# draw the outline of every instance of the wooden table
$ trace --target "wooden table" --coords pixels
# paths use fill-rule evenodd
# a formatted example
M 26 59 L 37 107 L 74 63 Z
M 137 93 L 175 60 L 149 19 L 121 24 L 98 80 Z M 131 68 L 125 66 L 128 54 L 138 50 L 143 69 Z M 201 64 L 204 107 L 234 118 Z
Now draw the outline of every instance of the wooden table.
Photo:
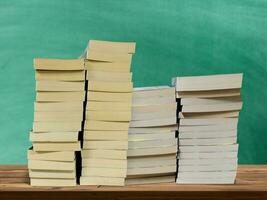
M 204 200 L 209 199 L 223 200 L 221 199 L 267 199 L 267 165 L 239 165 L 237 179 L 235 185 L 190 185 L 164 184 L 144 185 L 120 187 L 88 186 L 66 187 L 31 187 L 29 184 L 28 172 L 27 171 L 26 166 L 16 165 L 9 166 L 0 166 L 0 200 L 11 199 L 23 199 L 28 200 L 32 199 L 43 200 L 43 199 L 50 200 L 55 199 L 59 200 L 84 199 L 129 199 L 127 200 L 136 199 L 185 199 L 187 200 L 192 199 Z

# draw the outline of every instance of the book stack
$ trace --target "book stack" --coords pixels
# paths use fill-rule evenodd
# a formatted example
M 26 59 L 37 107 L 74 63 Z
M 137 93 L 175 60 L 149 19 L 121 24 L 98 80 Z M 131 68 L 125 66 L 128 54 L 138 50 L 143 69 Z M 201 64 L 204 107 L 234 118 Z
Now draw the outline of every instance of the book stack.
M 33 146 L 28 152 L 28 166 L 31 185 L 36 186 L 72 186 L 76 185 L 76 159 L 75 152 L 80 150 L 79 134 L 82 129 L 83 114 L 83 110 L 85 94 L 85 81 L 84 61 L 79 59 L 34 59 L 34 65 L 36 72 L 36 100 L 34 106 L 34 119 L 33 128 L 30 136 Z
M 238 151 L 237 136 L 237 126 L 239 113 L 242 107 L 242 101 L 240 95 L 240 91 L 242 83 L 242 74 L 230 74 L 226 75 L 215 75 L 205 76 L 183 77 L 178 77 L 173 80 L 176 87 L 176 92 L 180 111 L 178 115 L 179 121 L 179 146 L 177 183 L 188 184 L 233 184 L 235 181 L 237 166 L 237 155 Z
M 86 52 L 86 61 L 85 66 L 87 70 L 87 78 L 88 82 L 87 93 L 86 118 L 84 132 L 82 155 L 82 173 L 80 181 L 80 185 L 108 185 L 121 186 L 125 184 L 125 180 L 127 168 L 128 131 L 131 118 L 132 90 L 133 86 L 132 81 L 132 73 L 130 72 L 132 56 L 135 51 L 135 43 L 111 42 L 90 40 Z
M 176 117 L 176 109 L 175 88 L 173 87 L 163 86 L 161 87 L 154 87 L 134 88 L 133 97 L 132 118 L 130 124 L 129 137 L 127 177 L 126 183 L 127 185 L 136 184 L 160 183 L 167 182 L 175 182 L 176 164 L 177 142 L 175 138 L 175 131 L 177 130 Z

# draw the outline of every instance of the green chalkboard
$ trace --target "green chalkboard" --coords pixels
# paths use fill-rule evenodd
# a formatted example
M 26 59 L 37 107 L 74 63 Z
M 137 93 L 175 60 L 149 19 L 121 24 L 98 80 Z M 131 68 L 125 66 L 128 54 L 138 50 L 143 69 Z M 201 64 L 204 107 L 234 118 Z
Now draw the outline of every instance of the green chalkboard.
M 244 104 L 239 123 L 239 163 L 267 163 L 267 39 L 267 0 L 261 0 L 129 0 L 27 0 L 0 0 L 0 132 L 0 164 L 26 163 L 26 149 L 31 145 L 28 141 L 28 133 L 32 126 L 34 93 L 34 71 L 32 65 L 33 57 L 45 57 L 74 58 L 79 56 L 85 47 L 89 39 L 95 39 L 121 41 L 137 41 L 137 48 L 133 64 L 134 86 L 146 86 L 170 84 L 171 77 L 186 75 L 198 75 L 220 73 L 231 73 L 244 72 L 244 79 L 242 93 Z

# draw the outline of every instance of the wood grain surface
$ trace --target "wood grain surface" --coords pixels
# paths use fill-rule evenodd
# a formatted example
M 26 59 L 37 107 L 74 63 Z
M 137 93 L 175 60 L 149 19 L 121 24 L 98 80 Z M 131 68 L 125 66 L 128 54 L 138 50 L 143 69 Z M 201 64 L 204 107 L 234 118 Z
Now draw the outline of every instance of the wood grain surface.
M 178 185 L 174 183 L 166 184 L 141 185 L 120 187 L 92 186 L 60 187 L 30 187 L 28 173 L 26 166 L 18 165 L 5 165 L 0 167 L 0 199 L 36 199 L 40 200 L 45 199 L 60 199 L 64 198 L 64 200 L 75 199 L 125 199 L 201 199 L 199 200 L 209 199 L 267 199 L 267 165 L 242 165 L 238 167 L 238 172 L 236 182 L 234 185 Z

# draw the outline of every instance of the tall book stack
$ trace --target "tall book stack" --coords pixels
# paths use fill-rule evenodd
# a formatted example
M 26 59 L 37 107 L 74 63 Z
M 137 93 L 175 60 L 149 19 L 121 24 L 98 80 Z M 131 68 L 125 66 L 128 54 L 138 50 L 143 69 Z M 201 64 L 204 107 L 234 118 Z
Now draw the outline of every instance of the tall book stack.
M 88 85 L 87 90 L 86 123 L 85 123 L 82 156 L 82 175 L 80 181 L 80 185 L 109 185 L 120 186 L 125 185 L 125 180 L 127 169 L 127 160 L 128 138 L 129 123 L 131 119 L 132 91 L 133 86 L 132 81 L 132 75 L 130 71 L 132 56 L 135 51 L 135 43 L 111 42 L 90 40 L 86 52 L 86 64 Z
M 176 117 L 176 109 L 175 88 L 173 87 L 163 86 L 161 87 L 156 87 L 134 88 L 133 97 L 132 119 L 131 120 L 129 134 L 129 145 L 128 154 L 127 185 L 136 184 L 160 183 L 167 182 L 175 182 L 176 164 L 177 142 L 175 138 L 175 131 L 177 130 Z
M 183 77 L 178 77 L 173 80 L 176 87 L 176 93 L 180 111 L 178 115 L 179 121 L 179 146 L 177 183 L 188 184 L 233 184 L 235 181 L 237 166 L 237 155 L 238 151 L 237 136 L 237 127 L 239 112 L 242 107 L 242 101 L 240 95 L 240 91 L 242 83 L 242 74 L 230 74 L 226 75 L 215 75 L 205 76 Z
M 34 65 L 36 72 L 36 99 L 34 107 L 34 120 L 32 132 L 30 134 L 30 139 L 34 147 L 28 151 L 28 166 L 31 185 L 36 186 L 76 186 L 76 159 L 75 152 L 80 150 L 79 134 L 82 129 L 83 113 L 83 107 L 85 95 L 85 81 L 84 61 L 79 59 L 34 59 Z

